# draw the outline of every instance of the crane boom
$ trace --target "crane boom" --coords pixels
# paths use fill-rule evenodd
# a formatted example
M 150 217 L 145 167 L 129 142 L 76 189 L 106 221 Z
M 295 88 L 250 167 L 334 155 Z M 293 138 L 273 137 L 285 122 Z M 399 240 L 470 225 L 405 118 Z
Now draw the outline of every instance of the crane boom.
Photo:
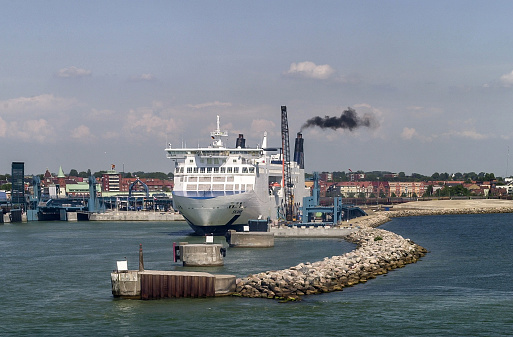
M 281 106 L 281 123 L 282 143 L 283 153 L 282 157 L 283 169 L 283 181 L 284 197 L 285 213 L 285 217 L 287 221 L 293 221 L 293 199 L 291 175 L 290 166 L 290 157 L 289 134 L 287 111 L 286 106 Z

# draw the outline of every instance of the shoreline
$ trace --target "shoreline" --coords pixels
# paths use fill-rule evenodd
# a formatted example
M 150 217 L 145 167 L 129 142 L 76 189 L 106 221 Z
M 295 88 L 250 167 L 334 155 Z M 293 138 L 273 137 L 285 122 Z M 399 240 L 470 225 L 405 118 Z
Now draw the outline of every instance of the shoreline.
M 375 211 L 368 216 L 350 220 L 354 229 L 343 239 L 357 244 L 356 249 L 343 255 L 329 257 L 325 257 L 322 261 L 301 263 L 287 269 L 263 272 L 236 279 L 236 296 L 277 299 L 282 300 L 300 300 L 301 296 L 336 291 L 361 283 L 395 269 L 416 262 L 428 253 L 426 249 L 410 240 L 392 232 L 376 228 L 396 217 L 440 215 L 513 213 L 513 201 L 505 200 L 485 200 L 441 200 L 412 202 L 403 204 L 390 211 Z

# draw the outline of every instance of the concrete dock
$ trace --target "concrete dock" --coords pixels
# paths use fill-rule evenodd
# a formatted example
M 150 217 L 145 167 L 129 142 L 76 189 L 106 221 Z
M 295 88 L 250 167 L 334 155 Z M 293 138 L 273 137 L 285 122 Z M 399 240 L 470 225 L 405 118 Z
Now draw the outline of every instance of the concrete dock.
M 134 270 L 128 270 L 126 271 L 113 271 L 111 275 L 112 293 L 114 297 L 149 300 L 154 299 L 192 297 L 192 298 L 222 296 L 234 294 L 236 287 L 236 275 L 218 275 L 202 272 L 165 271 L 147 270 L 140 271 Z
M 179 259 L 183 262 L 183 266 L 220 266 L 224 265 L 224 260 L 225 250 L 221 244 L 189 244 L 185 242 L 179 244 L 178 248 L 179 250 Z
M 226 240 L 230 247 L 256 248 L 259 247 L 261 248 L 274 247 L 274 233 L 270 232 L 237 232 L 234 230 L 229 230 L 226 236 Z

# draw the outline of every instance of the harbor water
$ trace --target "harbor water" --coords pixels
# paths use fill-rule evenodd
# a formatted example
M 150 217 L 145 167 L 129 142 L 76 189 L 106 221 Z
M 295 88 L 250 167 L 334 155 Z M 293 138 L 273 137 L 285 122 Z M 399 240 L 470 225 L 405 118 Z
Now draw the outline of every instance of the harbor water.
M 184 222 L 35 222 L 24 224 L 6 224 L 0 226 L 0 336 L 60 335 L 103 336 L 231 335 L 238 336 L 264 335 L 291 336 L 511 336 L 513 329 L 513 271 L 511 263 L 513 228 L 513 214 L 491 214 L 487 215 L 457 215 L 396 218 L 381 227 L 411 239 L 431 251 L 420 261 L 340 292 L 307 296 L 302 301 L 282 303 L 274 300 L 232 297 L 193 299 L 172 299 L 149 301 L 115 299 L 111 296 L 110 273 L 115 268 L 117 260 L 127 259 L 129 269 L 138 269 L 139 244 L 143 244 L 145 268 L 167 270 L 197 270 L 242 276 L 263 271 L 287 268 L 302 262 L 312 262 L 350 251 L 355 246 L 340 239 L 276 239 L 274 248 L 259 249 L 228 248 L 224 266 L 212 268 L 186 268 L 172 261 L 172 243 L 185 241 L 192 243 L 201 242 L 203 238 L 190 236 L 191 230 Z M 214 242 L 226 244 L 224 238 L 216 237 Z

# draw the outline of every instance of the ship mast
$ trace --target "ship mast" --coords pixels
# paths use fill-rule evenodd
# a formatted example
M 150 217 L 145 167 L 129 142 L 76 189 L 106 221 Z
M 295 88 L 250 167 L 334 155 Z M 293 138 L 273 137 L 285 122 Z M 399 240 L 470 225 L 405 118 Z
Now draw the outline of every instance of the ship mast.
M 216 130 L 215 130 L 210 133 L 212 140 L 213 138 L 212 146 L 215 147 L 219 148 L 224 147 L 224 144 L 221 138 L 222 137 L 228 137 L 228 135 L 227 131 L 221 131 L 220 128 L 220 118 L 218 114 L 217 117 Z

